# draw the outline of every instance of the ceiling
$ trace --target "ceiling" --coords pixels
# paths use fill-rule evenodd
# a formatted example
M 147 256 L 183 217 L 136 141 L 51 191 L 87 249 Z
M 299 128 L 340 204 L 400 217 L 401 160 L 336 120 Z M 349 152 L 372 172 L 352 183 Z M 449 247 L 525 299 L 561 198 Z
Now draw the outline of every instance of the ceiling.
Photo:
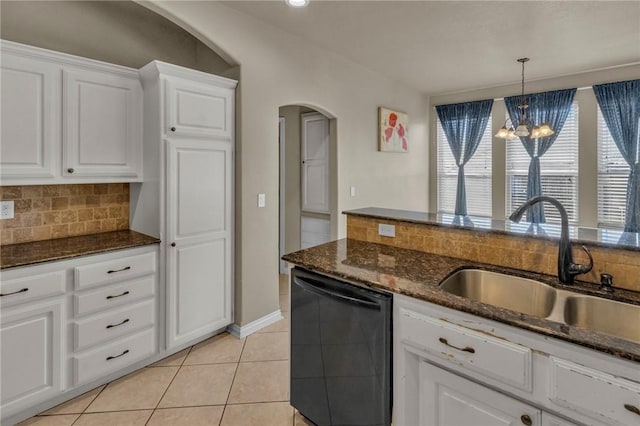
M 441 94 L 502 85 L 519 82 L 521 69 L 515 59 L 526 56 L 532 59 L 526 66 L 526 81 L 553 77 L 640 62 L 640 1 L 429 1 L 342 1 L 312 0 L 308 7 L 300 9 L 287 7 L 282 0 L 269 1 L 224 1 L 226 5 L 350 59 L 428 94 Z

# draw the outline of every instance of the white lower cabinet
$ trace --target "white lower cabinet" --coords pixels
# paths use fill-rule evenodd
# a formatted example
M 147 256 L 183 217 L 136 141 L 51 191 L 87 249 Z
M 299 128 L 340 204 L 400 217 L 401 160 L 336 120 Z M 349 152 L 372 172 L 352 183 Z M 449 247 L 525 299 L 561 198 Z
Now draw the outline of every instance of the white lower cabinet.
M 394 301 L 394 426 L 475 426 L 516 425 L 569 426 L 573 425 L 616 426 L 640 425 L 640 370 L 638 364 L 549 337 L 396 294 Z
M 2 425 L 10 425 L 60 402 L 66 393 L 70 395 L 86 384 L 88 390 L 134 368 L 156 360 L 160 354 L 159 345 L 160 326 L 157 265 L 158 248 L 155 244 L 101 254 L 0 271 L 1 408 Z
M 576 426 L 575 423 L 570 422 L 566 420 L 562 419 L 558 417 L 545 412 L 543 412 L 542 415 L 542 426 Z
M 62 368 L 64 298 L 58 297 L 35 303 L 31 303 L 3 309 L 0 319 L 1 372 L 2 376 L 1 391 L 2 417 L 9 416 L 31 406 L 60 394 L 63 389 Z
M 419 366 L 420 424 L 434 426 L 460 426 L 481 425 L 492 426 L 541 425 L 541 410 L 498 392 L 494 391 L 442 369 L 434 365 L 421 361 Z

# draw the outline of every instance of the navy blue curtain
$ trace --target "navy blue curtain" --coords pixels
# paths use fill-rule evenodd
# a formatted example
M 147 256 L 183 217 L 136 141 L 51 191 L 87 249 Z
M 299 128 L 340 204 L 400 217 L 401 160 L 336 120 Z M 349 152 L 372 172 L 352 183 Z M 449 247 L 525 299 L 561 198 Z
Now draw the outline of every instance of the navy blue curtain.
M 493 99 L 465 103 L 436 106 L 436 110 L 448 142 L 449 146 L 458 166 L 458 172 L 455 215 L 467 215 L 465 179 L 464 174 L 464 166 L 476 152 L 490 117 Z
M 595 95 L 608 128 L 621 154 L 630 167 L 627 189 L 625 223 L 625 232 L 640 232 L 640 164 L 638 155 L 640 150 L 639 130 L 640 112 L 640 80 L 626 81 L 592 86 Z
M 560 133 L 569 114 L 576 91 L 576 88 L 525 95 L 529 106 L 526 113 L 530 123 L 537 125 L 546 123 L 554 130 L 554 134 L 545 138 L 533 139 L 529 137 L 520 137 L 521 142 L 531 158 L 528 174 L 527 189 L 527 199 L 538 196 L 542 194 L 539 158 L 543 156 L 553 144 Z M 520 117 L 519 103 L 522 96 L 505 97 L 505 102 L 508 113 L 515 128 L 519 125 Z M 527 221 L 533 223 L 546 223 L 543 203 L 537 203 L 527 210 Z

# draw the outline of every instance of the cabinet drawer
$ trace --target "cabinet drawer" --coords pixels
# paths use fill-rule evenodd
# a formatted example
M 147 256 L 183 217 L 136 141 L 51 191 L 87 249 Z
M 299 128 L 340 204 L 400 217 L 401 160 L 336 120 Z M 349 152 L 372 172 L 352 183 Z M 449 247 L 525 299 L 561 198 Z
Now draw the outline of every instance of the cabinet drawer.
M 550 393 L 549 398 L 553 403 L 581 414 L 586 415 L 606 424 L 623 425 L 640 424 L 640 384 L 633 382 L 571 362 L 551 357 L 550 382 Z
M 155 292 L 155 276 L 151 275 L 146 277 L 111 285 L 98 289 L 74 295 L 75 314 L 79 316 L 98 311 L 115 307 L 118 307 L 136 300 L 153 295 Z
M 2 307 L 20 303 L 39 298 L 57 295 L 64 294 L 66 282 L 66 272 L 63 270 L 39 275 L 13 279 L 6 279 L 6 273 L 0 274 L 2 278 L 0 285 L 0 302 Z
M 505 340 L 447 322 L 431 318 L 421 314 L 400 307 L 399 324 L 400 339 L 402 343 L 419 348 L 450 364 L 454 364 L 466 369 L 473 371 L 519 389 L 531 392 L 532 388 L 532 360 L 531 349 Z
M 154 324 L 155 308 L 155 300 L 152 299 L 142 303 L 107 312 L 103 314 L 92 316 L 84 320 L 74 322 L 74 350 L 80 350 L 101 342 L 110 340 Z
M 156 352 L 156 329 L 152 328 L 143 332 L 129 336 L 88 352 L 74 356 L 72 361 L 74 370 L 74 385 L 85 383 L 89 381 L 109 374 L 123 368 L 152 355 Z
M 130 257 L 125 256 L 121 258 L 103 262 L 82 266 L 75 268 L 75 283 L 76 289 L 80 289 L 89 288 L 106 283 L 113 282 L 153 273 L 156 269 L 155 253 L 147 253 Z

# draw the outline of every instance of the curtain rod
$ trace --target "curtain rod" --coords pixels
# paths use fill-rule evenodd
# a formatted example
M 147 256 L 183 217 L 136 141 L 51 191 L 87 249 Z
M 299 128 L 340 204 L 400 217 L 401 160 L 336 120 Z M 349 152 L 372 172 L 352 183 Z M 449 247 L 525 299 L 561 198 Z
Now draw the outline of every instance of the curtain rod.
M 586 87 L 580 87 L 576 89 L 579 91 L 588 89 L 592 89 L 592 86 L 584 86 Z M 494 98 L 494 101 L 503 101 L 504 99 L 504 97 L 500 97 L 502 98 Z M 526 97 L 526 94 L 525 95 Z

